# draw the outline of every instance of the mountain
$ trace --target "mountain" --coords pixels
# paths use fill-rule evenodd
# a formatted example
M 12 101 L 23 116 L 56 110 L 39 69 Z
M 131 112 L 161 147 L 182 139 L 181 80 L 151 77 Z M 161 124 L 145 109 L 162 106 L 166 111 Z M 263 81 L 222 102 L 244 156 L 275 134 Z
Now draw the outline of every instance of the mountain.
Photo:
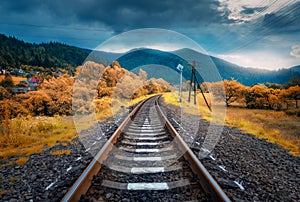
M 52 67 L 69 68 L 70 66 L 75 67 L 81 64 L 84 60 L 87 57 L 88 53 L 82 49 L 76 47 L 54 42 L 37 44 L 27 43 L 23 41 L 17 39 L 13 37 L 8 37 L 0 33 L 0 68 L 10 68 L 8 67 L 18 68 L 22 65 L 42 66 L 48 68 Z
M 223 78 L 226 79 L 234 78 L 245 85 L 252 85 L 256 83 L 265 83 L 265 82 L 282 84 L 288 82 L 291 78 L 296 77 L 300 78 L 300 72 L 295 71 L 291 68 L 287 69 L 272 70 L 268 70 L 255 68 L 247 68 L 236 65 L 215 57 L 212 57 L 212 59 L 219 70 Z
M 235 64 L 230 63 L 224 60 L 189 49 L 181 49 L 170 52 L 166 52 L 158 50 L 144 48 L 134 49 L 124 54 L 100 51 L 93 51 L 88 49 L 84 49 L 55 42 L 36 44 L 24 42 L 13 37 L 8 37 L 0 33 L 0 68 L 11 69 L 19 69 L 21 65 L 41 66 L 47 69 L 42 71 L 55 71 L 56 68 L 63 68 L 73 73 L 75 67 L 82 64 L 86 60 L 90 60 L 108 65 L 114 60 L 120 61 L 121 66 L 138 74 L 140 68 L 147 70 L 148 78 L 153 77 L 157 78 L 162 77 L 171 83 L 178 83 L 179 74 L 176 68 L 178 64 L 184 65 L 183 76 L 186 80 L 190 80 L 191 72 L 191 65 L 192 61 L 196 60 L 197 76 L 199 82 L 204 81 L 217 81 L 221 78 L 226 79 L 234 78 L 244 85 L 252 85 L 256 83 L 262 83 L 266 82 L 282 84 L 288 82 L 292 77 L 296 77 L 300 78 L 300 65 L 287 69 L 282 69 L 274 71 L 251 68 L 245 68 Z
M 189 49 L 182 49 L 171 52 L 167 52 L 151 49 L 138 49 L 125 54 L 117 59 L 121 66 L 129 70 L 135 69 L 137 73 L 137 67 L 151 65 L 153 69 L 156 66 L 166 66 L 170 68 L 162 74 L 164 79 L 172 83 L 178 83 L 178 76 L 174 79 L 174 74 L 172 75 L 170 70 L 178 71 L 176 68 L 178 64 L 184 65 L 183 76 L 186 80 L 190 80 L 191 70 L 191 64 L 193 60 L 196 60 L 197 75 L 199 81 L 205 80 L 206 81 L 217 81 L 221 78 L 230 80 L 232 78 L 236 79 L 241 83 L 249 86 L 254 84 L 267 82 L 280 84 L 288 82 L 292 77 L 296 77 L 300 78 L 300 73 L 296 70 L 299 70 L 299 66 L 289 69 L 273 70 L 275 71 L 252 68 L 245 68 L 218 58 L 217 57 L 209 56 L 199 52 Z M 159 69 L 150 70 L 150 75 L 155 73 Z
M 296 66 L 294 66 L 290 68 L 291 70 L 296 72 L 300 73 L 300 65 Z
M 124 54 L 120 53 L 109 52 L 99 51 L 92 51 L 90 50 L 88 57 L 87 56 L 86 60 L 90 60 L 95 62 L 100 63 L 107 65 L 111 64 L 112 62 L 116 60 Z

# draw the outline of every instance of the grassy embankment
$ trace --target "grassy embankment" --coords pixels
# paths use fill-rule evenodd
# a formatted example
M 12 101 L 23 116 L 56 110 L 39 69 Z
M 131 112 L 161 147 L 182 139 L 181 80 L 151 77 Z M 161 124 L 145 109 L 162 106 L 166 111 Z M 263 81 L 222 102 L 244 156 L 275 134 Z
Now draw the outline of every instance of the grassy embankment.
M 10 162 L 10 164 L 16 163 L 21 165 L 27 162 L 29 155 L 36 153 L 41 153 L 45 147 L 51 147 L 55 146 L 57 142 L 62 142 L 64 146 L 73 139 L 78 136 L 71 116 L 41 117 L 32 117 L 28 116 L 26 117 L 19 117 L 11 119 L 2 120 L 3 125 L 0 124 L 0 162 L 9 157 L 18 157 L 14 162 Z M 114 111 L 111 108 L 111 99 L 104 98 L 94 101 L 100 103 L 100 112 L 96 114 L 97 120 L 101 121 L 108 117 L 112 116 Z M 84 116 L 84 120 L 79 120 L 77 123 L 83 127 L 79 129 L 87 129 L 93 125 L 93 119 L 94 115 L 92 115 L 90 120 Z M 132 100 L 127 103 L 117 103 L 120 105 L 129 106 L 135 104 L 144 99 L 150 96 L 145 96 Z M 60 150 L 50 154 L 53 155 L 58 155 L 62 154 L 69 155 L 71 151 L 67 150 Z
M 75 128 L 73 124 L 72 117 L 29 117 L 19 117 L 12 119 L 8 119 L 3 121 L 3 125 L 1 126 L 0 137 L 0 161 L 5 159 L 11 156 L 20 157 L 16 162 L 21 165 L 25 163 L 27 159 L 31 154 L 38 153 L 42 152 L 45 146 L 50 147 L 55 146 L 58 141 L 64 143 L 68 142 L 76 136 L 76 132 Z
M 226 107 L 226 114 L 225 125 L 238 128 L 247 133 L 252 134 L 259 138 L 266 138 L 270 142 L 277 144 L 283 147 L 288 150 L 291 154 L 296 156 L 300 156 L 300 133 L 299 135 L 300 127 L 300 118 L 295 116 L 288 116 L 285 112 L 281 111 L 264 110 L 256 109 L 250 109 L 239 107 Z M 196 114 L 200 114 L 203 119 L 210 121 L 212 120 L 212 115 L 206 107 L 202 96 L 198 95 L 198 100 L 199 110 L 192 104 L 187 102 L 187 93 L 183 93 L 183 106 L 189 106 L 184 108 L 186 113 Z M 166 93 L 163 97 L 167 103 L 175 105 L 180 106 L 178 99 L 178 95 L 173 93 Z

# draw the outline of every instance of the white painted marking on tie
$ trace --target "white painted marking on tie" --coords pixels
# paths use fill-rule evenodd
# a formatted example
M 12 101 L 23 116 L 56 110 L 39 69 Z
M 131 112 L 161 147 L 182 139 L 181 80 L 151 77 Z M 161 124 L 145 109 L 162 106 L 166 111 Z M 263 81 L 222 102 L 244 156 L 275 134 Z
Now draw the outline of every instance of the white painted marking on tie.
M 127 188 L 129 190 L 168 190 L 169 188 L 168 184 L 164 182 L 165 183 L 128 183 Z
M 143 152 L 158 152 L 161 150 L 157 149 L 137 149 L 134 151 L 138 153 Z
M 140 173 L 154 173 L 163 172 L 165 171 L 164 167 L 134 167 L 132 168 L 131 169 L 131 173 L 137 174 Z
M 160 157 L 133 157 L 133 160 L 136 161 L 160 161 L 163 159 Z

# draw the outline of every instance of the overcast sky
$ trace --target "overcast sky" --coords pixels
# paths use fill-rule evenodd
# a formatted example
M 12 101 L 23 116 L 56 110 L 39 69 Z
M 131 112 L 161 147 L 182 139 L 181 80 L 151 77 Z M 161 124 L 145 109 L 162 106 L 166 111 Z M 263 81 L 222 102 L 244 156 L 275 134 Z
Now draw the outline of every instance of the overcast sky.
M 158 28 L 169 29 L 185 35 L 200 44 L 208 53 L 246 67 L 254 67 L 270 69 L 284 68 L 300 64 L 300 0 L 181 0 L 165 0 L 161 1 L 151 0 L 69 0 L 1 0 L 0 9 L 0 33 L 16 37 L 25 41 L 38 43 L 43 42 L 56 41 L 80 47 L 92 49 L 111 37 L 126 31 L 141 28 Z

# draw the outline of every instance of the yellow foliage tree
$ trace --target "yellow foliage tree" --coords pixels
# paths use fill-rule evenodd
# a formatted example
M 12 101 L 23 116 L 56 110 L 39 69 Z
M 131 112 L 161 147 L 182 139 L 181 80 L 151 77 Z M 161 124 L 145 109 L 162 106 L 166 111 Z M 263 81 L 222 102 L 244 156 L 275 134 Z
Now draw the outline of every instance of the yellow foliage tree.
M 287 91 L 287 96 L 290 100 L 291 99 L 295 101 L 296 108 L 298 108 L 298 100 L 300 100 L 300 88 L 297 84 L 297 86 L 293 86 L 289 87 L 286 91 Z

